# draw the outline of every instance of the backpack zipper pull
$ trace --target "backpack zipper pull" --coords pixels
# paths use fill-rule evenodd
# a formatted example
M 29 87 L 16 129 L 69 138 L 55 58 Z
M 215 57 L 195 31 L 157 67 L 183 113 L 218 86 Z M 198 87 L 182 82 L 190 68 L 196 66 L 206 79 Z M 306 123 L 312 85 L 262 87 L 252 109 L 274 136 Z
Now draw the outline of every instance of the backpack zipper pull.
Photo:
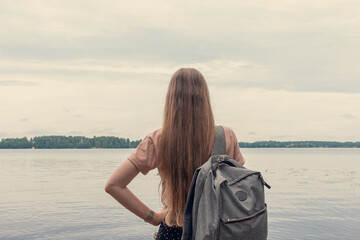
M 268 189 L 271 189 L 271 186 L 266 183 L 261 174 L 259 175 L 262 182 Z

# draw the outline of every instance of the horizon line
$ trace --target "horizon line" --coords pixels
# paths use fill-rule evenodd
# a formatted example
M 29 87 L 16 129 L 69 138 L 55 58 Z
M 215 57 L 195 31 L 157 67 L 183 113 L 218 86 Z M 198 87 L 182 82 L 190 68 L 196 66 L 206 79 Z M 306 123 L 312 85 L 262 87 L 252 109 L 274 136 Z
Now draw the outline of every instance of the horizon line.
M 26 138 L 30 140 L 37 137 L 82 137 L 87 138 L 106 137 L 113 137 L 121 139 L 128 139 L 131 141 L 141 141 L 142 139 L 143 138 L 133 140 L 127 137 L 122 137 L 111 135 L 105 136 L 107 135 L 101 135 L 97 136 L 95 135 L 91 137 L 84 136 L 78 135 L 40 135 L 42 136 L 26 137 L 28 136 L 18 137 L 10 137 L 0 138 L 0 142 L 1 141 L 5 139 L 19 139 Z M 247 143 L 266 142 L 327 142 L 346 143 L 359 143 L 360 139 L 357 141 L 348 141 L 328 140 L 275 140 L 271 139 L 269 140 L 265 140 L 245 141 L 238 141 L 238 143 Z

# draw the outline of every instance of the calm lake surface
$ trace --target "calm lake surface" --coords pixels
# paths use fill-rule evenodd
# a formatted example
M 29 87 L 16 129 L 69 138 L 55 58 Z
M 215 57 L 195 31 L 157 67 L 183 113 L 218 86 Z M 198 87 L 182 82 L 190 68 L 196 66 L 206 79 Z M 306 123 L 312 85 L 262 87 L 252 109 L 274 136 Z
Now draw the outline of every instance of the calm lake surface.
M 150 239 L 157 228 L 145 223 L 122 207 L 109 195 L 105 193 L 104 188 L 106 181 L 115 168 L 130 155 L 133 149 L 50 150 L 30 149 L 28 150 L 0 150 L 0 239 Z M 241 149 L 248 168 L 261 171 L 265 179 L 273 188 L 266 192 L 269 215 L 269 239 L 355 239 L 360 239 L 360 149 Z M 128 186 L 143 201 L 155 211 L 161 208 L 158 191 L 159 178 L 156 171 L 152 171 L 146 176 L 140 175 Z

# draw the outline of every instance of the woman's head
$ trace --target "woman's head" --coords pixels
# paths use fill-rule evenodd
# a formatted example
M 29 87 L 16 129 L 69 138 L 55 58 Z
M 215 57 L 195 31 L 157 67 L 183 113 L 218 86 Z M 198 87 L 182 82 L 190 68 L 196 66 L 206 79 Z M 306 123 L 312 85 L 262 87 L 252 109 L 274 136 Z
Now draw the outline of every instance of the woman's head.
M 162 135 L 159 151 L 160 153 L 159 159 L 160 161 L 159 170 L 165 190 L 164 192 L 168 207 L 168 214 L 166 218 L 166 223 L 170 225 L 174 225 L 182 226 L 183 216 L 187 195 L 191 182 L 194 170 L 203 164 L 210 157 L 214 134 L 215 125 L 211 107 L 209 93 L 206 81 L 200 72 L 192 68 L 182 68 L 175 72 L 171 79 L 166 97 Z
M 205 125 L 207 120 L 212 120 L 212 114 L 208 89 L 205 79 L 200 72 L 192 68 L 182 68 L 175 72 L 171 79 L 167 93 L 164 114 L 164 123 L 169 121 L 171 122 L 175 119 L 184 121 L 181 124 L 186 124 L 189 129 L 192 125 L 195 116 L 197 120 L 203 120 Z

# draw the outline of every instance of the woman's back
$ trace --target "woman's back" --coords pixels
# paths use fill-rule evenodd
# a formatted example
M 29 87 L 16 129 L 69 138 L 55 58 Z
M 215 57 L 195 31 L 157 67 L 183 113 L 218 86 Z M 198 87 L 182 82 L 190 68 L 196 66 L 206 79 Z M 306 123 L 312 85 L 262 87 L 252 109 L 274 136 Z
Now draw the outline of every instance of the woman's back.
M 159 224 L 162 216 L 164 221 L 161 225 L 159 231 L 160 235 L 167 234 L 172 231 L 178 235 L 183 223 L 185 205 L 192 178 L 194 171 L 204 163 L 210 156 L 214 139 L 215 127 L 208 88 L 205 80 L 200 72 L 192 68 L 183 68 L 174 73 L 171 79 L 165 101 L 163 124 L 162 128 L 148 135 L 140 144 L 133 154 L 129 157 L 127 162 L 113 174 L 108 183 L 123 185 L 121 189 L 112 191 L 108 188 L 110 194 L 131 211 L 145 220 L 155 225 Z M 157 167 L 161 178 L 163 210 L 155 214 L 125 187 L 140 171 L 144 174 Z M 227 154 L 243 164 L 244 160 L 240 152 L 235 134 L 231 129 L 223 126 L 225 133 Z M 127 197 L 122 195 L 126 193 L 131 195 Z M 126 175 L 121 178 L 120 174 Z

